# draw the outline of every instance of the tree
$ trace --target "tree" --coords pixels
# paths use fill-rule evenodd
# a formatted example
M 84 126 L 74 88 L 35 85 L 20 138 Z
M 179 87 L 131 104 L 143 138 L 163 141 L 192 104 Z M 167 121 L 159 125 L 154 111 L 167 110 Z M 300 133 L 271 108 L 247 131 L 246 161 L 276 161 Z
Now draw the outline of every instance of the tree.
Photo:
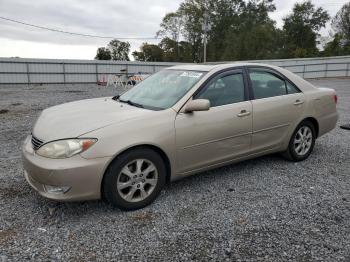
M 168 37 L 164 37 L 166 38 L 163 38 L 159 45 L 159 46 L 163 51 L 163 61 L 172 62 L 193 62 L 192 57 L 192 47 L 190 43 L 185 41 L 176 42 Z
M 323 56 L 336 56 L 345 55 L 346 53 L 343 47 L 342 42 L 342 36 L 339 34 L 335 34 L 335 35 L 332 41 L 327 42 L 322 53 Z
M 275 58 L 280 55 L 282 46 L 282 32 L 275 27 L 275 22 L 269 18 L 269 12 L 273 12 L 276 8 L 272 0 L 267 0 L 263 1 L 255 0 L 256 1 L 242 2 L 237 2 L 237 3 L 232 12 L 234 12 L 234 20 L 231 20 L 231 25 L 221 25 L 222 30 L 217 30 L 217 36 L 209 40 L 217 42 L 219 32 L 224 30 L 227 26 L 223 48 L 222 57 L 218 57 L 215 59 L 228 60 L 236 60 L 259 59 Z
M 111 55 L 110 50 L 104 47 L 101 47 L 97 49 L 97 53 L 95 57 L 95 59 L 100 60 L 111 60 Z
M 157 45 L 145 43 L 144 42 L 140 48 L 140 52 L 136 51 L 135 51 L 131 54 L 134 56 L 135 60 L 142 61 L 163 61 L 163 50 Z
M 179 58 L 176 49 L 177 51 L 177 42 L 172 39 L 168 37 L 164 37 L 159 44 L 159 46 L 163 51 L 163 60 L 169 62 L 175 62 L 179 61 Z
M 157 33 L 158 36 L 164 36 L 169 37 L 169 35 L 171 39 L 175 41 L 179 41 L 179 38 L 184 26 L 184 18 L 181 12 L 177 11 L 178 12 L 174 12 L 166 14 L 162 21 L 160 25 L 161 28 Z
M 186 0 L 179 6 L 178 12 L 181 13 L 184 18 L 184 23 L 183 36 L 187 42 L 191 43 L 192 49 L 192 62 L 202 62 L 202 48 L 203 32 L 202 25 L 205 11 L 212 10 L 211 6 L 214 1 L 206 0 Z
M 130 44 L 129 42 L 125 42 L 115 39 L 110 41 L 107 47 L 109 50 L 110 51 L 112 60 L 128 61 L 130 60 L 128 55 L 130 51 Z
M 179 41 L 182 31 L 183 33 L 184 21 L 184 17 L 180 9 L 176 12 L 174 12 L 166 14 L 162 21 L 160 25 L 161 29 L 157 32 L 157 36 L 165 36 L 166 38 L 170 38 L 175 43 L 174 56 L 175 56 L 174 61 L 179 61 L 180 52 L 179 47 Z
M 205 14 L 207 15 L 211 29 L 208 34 L 207 55 L 208 61 L 233 60 L 264 58 L 275 58 L 279 53 L 283 44 L 281 40 L 282 32 L 275 27 L 275 22 L 269 18 L 269 12 L 273 12 L 276 9 L 273 0 L 251 0 L 247 2 L 243 0 L 218 0 L 214 1 L 206 0 L 185 0 L 176 12 L 168 14 L 165 16 L 161 25 L 162 31 L 167 33 L 160 45 L 163 49 L 165 59 L 172 61 L 188 60 L 188 52 L 190 46 L 191 62 L 198 62 L 202 61 L 203 51 L 203 30 L 202 26 Z M 184 38 L 183 47 L 186 46 L 186 54 L 180 52 L 182 46 L 176 41 L 175 36 L 179 38 L 177 32 L 180 32 L 180 37 Z M 180 19 L 181 30 L 177 30 L 177 25 L 172 19 L 174 16 Z
M 348 3 L 343 5 L 341 9 L 337 12 L 336 16 L 333 18 L 332 22 L 332 26 L 334 30 L 341 38 L 345 40 L 346 44 L 350 44 L 350 2 Z
M 283 29 L 285 34 L 285 42 L 287 49 L 288 55 L 291 57 L 296 57 L 313 56 L 318 55 L 317 42 L 318 32 L 326 23 L 330 18 L 329 14 L 324 9 L 320 7 L 316 9 L 314 5 L 309 1 L 301 3 L 297 3 L 294 5 L 292 13 L 283 19 L 284 23 Z

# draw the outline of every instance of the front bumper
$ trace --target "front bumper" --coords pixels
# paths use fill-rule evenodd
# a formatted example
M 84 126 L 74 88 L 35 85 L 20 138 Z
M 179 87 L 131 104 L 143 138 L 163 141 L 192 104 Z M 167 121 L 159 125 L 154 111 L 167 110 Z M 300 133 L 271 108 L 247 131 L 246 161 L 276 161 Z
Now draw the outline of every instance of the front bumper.
M 101 197 L 101 184 L 104 172 L 104 171 L 110 160 L 109 157 L 90 159 L 86 159 L 78 155 L 64 159 L 53 159 L 42 157 L 36 154 L 31 145 L 31 136 L 29 136 L 24 143 L 22 150 L 22 155 L 25 177 L 29 184 L 41 195 L 47 198 L 62 201 L 74 201 L 100 199 Z M 58 192 L 54 193 L 48 190 L 48 186 L 55 187 L 63 187 L 69 189 L 65 192 Z

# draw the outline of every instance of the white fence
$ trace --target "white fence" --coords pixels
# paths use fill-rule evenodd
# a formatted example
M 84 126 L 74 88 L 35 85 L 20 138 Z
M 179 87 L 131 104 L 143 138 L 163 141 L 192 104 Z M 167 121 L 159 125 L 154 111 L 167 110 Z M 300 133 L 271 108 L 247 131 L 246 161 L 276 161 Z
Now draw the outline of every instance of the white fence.
M 0 58 L 0 84 L 30 84 L 53 83 L 66 84 L 79 83 L 98 83 L 105 84 L 110 75 L 116 75 L 122 78 L 127 79 L 131 76 L 139 74 L 150 74 L 158 71 L 164 68 L 178 64 L 179 63 L 148 62 L 103 61 L 89 60 L 67 60 L 43 59 Z M 340 57 L 314 58 L 296 59 L 274 60 L 269 60 L 249 61 L 252 62 L 259 62 L 281 66 L 305 78 L 336 77 L 346 77 L 350 76 L 350 56 L 344 56 Z

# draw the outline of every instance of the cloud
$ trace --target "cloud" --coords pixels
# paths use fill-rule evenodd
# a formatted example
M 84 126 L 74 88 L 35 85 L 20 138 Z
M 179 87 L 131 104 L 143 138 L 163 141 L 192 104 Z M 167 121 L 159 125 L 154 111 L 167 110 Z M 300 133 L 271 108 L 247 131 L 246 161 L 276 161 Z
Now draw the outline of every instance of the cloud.
M 131 2 L 126 0 L 116 0 L 97 1 L 87 0 L 83 1 L 71 0 L 55 0 L 51 1 L 39 0 L 34 1 L 18 0 L 7 1 L 5 0 L 0 0 L 1 9 L 0 14 L 2 16 L 29 23 L 62 30 L 88 34 L 105 35 L 119 37 L 153 37 L 158 29 L 162 18 L 166 13 L 175 10 L 180 0 L 172 0 L 158 1 L 156 6 L 152 0 L 135 0 Z M 13 23 L 12 22 L 0 20 L 0 25 L 1 37 L 10 39 L 52 43 L 59 44 L 82 44 L 101 44 L 100 39 L 79 37 L 60 34 Z
M 0 16 L 11 18 L 29 23 L 62 30 L 86 34 L 103 35 L 119 37 L 153 37 L 159 29 L 159 25 L 162 19 L 167 12 L 175 11 L 183 0 L 106 0 L 102 1 L 90 0 L 37 0 L 33 1 L 23 0 L 0 0 Z M 0 20 L 0 56 L 47 57 L 49 53 L 63 58 L 66 53 L 66 58 L 82 58 L 85 49 L 87 59 L 92 59 L 91 51 L 100 46 L 105 46 L 110 39 L 103 39 L 72 36 L 48 31 L 17 24 L 8 21 Z M 282 18 L 290 12 L 295 1 L 275 0 L 277 10 L 270 16 L 277 21 L 278 26 L 282 27 Z M 337 6 L 328 0 L 313 0 L 315 4 L 330 10 L 332 16 L 341 7 L 341 3 Z M 139 40 L 130 40 L 132 51 L 138 48 L 144 41 Z M 74 51 L 81 48 L 81 52 L 68 52 L 70 45 Z M 146 40 L 157 44 L 157 40 Z M 28 48 L 24 48 L 23 43 L 27 43 Z

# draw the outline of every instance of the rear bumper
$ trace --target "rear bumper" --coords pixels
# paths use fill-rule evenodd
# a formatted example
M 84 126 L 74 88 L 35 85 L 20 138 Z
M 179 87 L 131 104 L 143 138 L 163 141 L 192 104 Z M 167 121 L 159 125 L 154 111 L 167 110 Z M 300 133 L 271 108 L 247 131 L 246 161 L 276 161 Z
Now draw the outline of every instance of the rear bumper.
M 25 177 L 28 183 L 41 195 L 50 199 L 62 201 L 72 201 L 97 199 L 101 198 L 101 184 L 105 168 L 110 159 L 106 158 L 86 159 L 78 155 L 65 159 L 50 159 L 37 155 L 33 149 L 30 141 L 30 137 L 28 137 L 23 145 L 22 154 L 23 165 L 25 172 Z M 65 188 L 64 192 L 54 192 L 48 188 Z

